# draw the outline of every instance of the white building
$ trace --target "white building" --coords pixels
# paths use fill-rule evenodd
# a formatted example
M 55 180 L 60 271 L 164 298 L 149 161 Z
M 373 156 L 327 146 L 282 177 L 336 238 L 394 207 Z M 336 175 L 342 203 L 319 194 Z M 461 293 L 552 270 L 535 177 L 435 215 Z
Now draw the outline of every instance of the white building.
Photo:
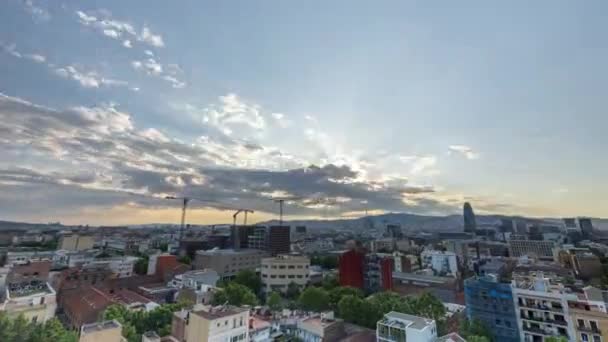
M 454 252 L 441 251 L 433 250 L 426 250 L 421 253 L 422 264 L 423 268 L 428 268 L 432 269 L 437 276 L 451 276 L 456 277 L 458 273 L 458 266 L 457 257 Z
M 562 284 L 555 284 L 551 283 L 550 279 L 543 276 L 541 271 L 535 276 L 519 277 L 512 280 L 512 286 L 513 297 L 515 304 L 515 311 L 517 316 L 521 341 L 533 341 L 539 338 L 544 338 L 552 336 L 563 336 L 572 341 L 576 335 L 573 323 L 570 316 L 568 300 L 577 301 L 577 296 L 564 288 Z
M 400 313 L 395 311 L 385 314 L 384 318 L 377 322 L 376 337 L 378 342 L 399 342 L 403 341 L 414 342 L 434 342 L 437 338 L 437 329 L 435 321 L 433 320 L 411 315 Z
M 127 340 L 122 337 L 122 325 L 118 321 L 114 320 L 108 320 L 110 321 L 99 322 L 88 324 L 82 325 L 80 332 L 80 337 L 79 342 L 124 342 Z
M 345 336 L 344 322 L 341 320 L 334 318 L 333 312 L 327 312 L 320 315 L 311 316 L 297 321 L 295 336 L 304 342 L 313 342 L 336 341 Z
M 261 261 L 261 279 L 264 286 L 264 291 L 269 292 L 274 291 L 283 292 L 287 291 L 288 285 L 293 282 L 300 287 L 306 286 L 309 281 L 310 258 L 304 256 L 280 255 L 280 256 L 269 258 L 263 258 Z
M 32 283 L 23 284 L 10 284 L 6 286 L 5 298 L 4 302 L 0 304 L 0 311 L 5 311 L 12 319 L 22 314 L 28 321 L 39 322 L 45 322 L 54 317 L 57 306 L 56 299 L 56 294 L 52 287 L 47 282 Z
M 55 251 L 30 251 L 26 252 L 7 252 L 6 261 L 6 266 L 12 266 L 16 264 L 25 264 L 30 262 L 45 261 L 52 261 L 55 255 Z
M 189 271 L 185 273 L 176 275 L 168 284 L 168 286 L 180 289 L 185 288 L 196 290 L 200 290 L 204 286 L 215 287 L 220 278 L 218 274 L 215 270 L 207 269 L 202 270 L 197 270 Z
M 199 342 L 203 341 L 214 342 L 221 342 L 228 341 L 232 342 L 249 341 L 249 309 L 245 308 L 231 307 L 221 307 L 209 308 L 202 310 L 193 311 L 188 314 L 185 327 L 185 342 Z
M 134 267 L 139 258 L 136 257 L 127 256 L 123 257 L 119 257 L 100 259 L 92 261 L 85 265 L 105 265 L 115 274 L 117 278 L 126 278 L 130 277 L 134 275 Z

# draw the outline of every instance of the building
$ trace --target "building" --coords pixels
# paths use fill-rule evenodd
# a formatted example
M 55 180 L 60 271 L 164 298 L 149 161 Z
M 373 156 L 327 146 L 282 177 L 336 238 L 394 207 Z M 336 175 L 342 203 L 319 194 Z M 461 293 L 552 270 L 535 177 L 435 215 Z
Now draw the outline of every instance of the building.
M 275 256 L 281 254 L 288 254 L 290 251 L 291 242 L 290 239 L 290 226 L 271 226 L 268 228 L 267 243 L 267 250 L 271 256 Z
M 255 226 L 248 236 L 248 248 L 252 249 L 267 250 L 267 228 L 262 226 Z
M 58 247 L 59 250 L 76 251 L 82 251 L 86 250 L 93 249 L 95 241 L 93 235 L 75 234 L 64 234 L 59 238 Z
M 245 341 L 249 341 L 249 309 L 245 308 L 229 307 L 217 307 L 204 310 L 193 311 L 189 313 L 185 322 L 184 342 L 194 342 L 207 341 L 212 342 L 229 341 L 234 342 Z
M 381 320 L 377 322 L 376 335 L 377 342 L 399 342 L 403 341 L 422 342 L 434 342 L 437 338 L 437 328 L 434 320 L 424 318 L 392 311 L 384 315 Z
M 326 342 L 337 341 L 346 335 L 343 320 L 335 319 L 333 313 L 334 312 L 328 312 L 298 320 L 296 324 L 296 331 L 295 336 L 304 342 Z
M 571 293 L 560 284 L 554 282 L 539 272 L 535 277 L 531 276 L 525 277 L 514 277 L 511 284 L 520 334 L 520 341 L 537 341 L 541 342 L 547 337 L 564 337 L 570 341 L 574 340 L 575 332 L 575 328 L 570 316 L 569 309 L 568 300 L 577 300 L 577 296 Z
M 25 251 L 21 252 L 7 252 L 5 266 L 12 266 L 16 264 L 23 264 L 31 262 L 44 261 L 53 261 L 55 256 L 55 251 Z
M 252 226 L 244 225 L 240 225 L 238 226 L 231 226 L 231 241 L 234 249 L 248 248 L 248 240 L 250 235 L 252 235 L 256 227 Z
M 267 256 L 267 252 L 254 249 L 240 249 L 242 250 L 227 249 L 223 250 L 217 249 L 206 251 L 197 251 L 194 263 L 196 269 L 212 269 L 217 272 L 221 279 L 230 279 L 236 275 L 240 270 L 254 270 L 258 269 L 262 258 Z
M 399 239 L 403 238 L 403 234 L 402 230 L 401 225 L 397 224 L 387 224 L 386 227 L 386 234 L 387 236 L 395 239 Z
M 169 282 L 169 286 L 180 289 L 185 288 L 196 290 L 200 289 L 202 285 L 208 286 L 215 287 L 220 278 L 218 274 L 215 270 L 209 269 L 204 269 L 202 270 L 195 270 L 186 272 L 186 273 L 175 275 L 173 279 Z
M 264 319 L 255 316 L 251 316 L 249 322 L 249 334 L 251 342 L 265 342 L 272 341 L 271 337 L 272 323 Z
M 461 289 L 460 282 L 457 278 L 451 277 L 443 277 L 413 273 L 393 272 L 392 276 L 393 280 L 393 286 L 392 291 L 405 296 L 412 295 L 420 295 L 426 292 L 431 293 L 445 303 L 453 303 L 464 304 L 464 300 Z
M 80 330 L 80 337 L 79 342 L 123 342 L 127 340 L 122 337 L 122 325 L 118 321 L 114 320 L 107 321 L 99 322 L 88 324 L 83 325 Z
M 123 257 L 119 257 L 103 259 L 98 259 L 90 263 L 89 265 L 106 265 L 112 272 L 116 278 L 126 278 L 130 277 L 134 275 L 134 268 L 136 263 L 139 259 L 136 257 L 127 256 Z
M 458 263 L 456 254 L 453 252 L 430 250 L 426 250 L 421 253 L 421 260 L 423 268 L 428 268 L 432 269 L 436 276 L 447 276 L 458 277 Z
M 555 243 L 551 241 L 542 241 L 532 240 L 514 239 L 513 238 L 508 242 L 509 248 L 509 256 L 517 258 L 524 256 L 536 257 L 541 260 L 547 260 L 551 261 L 555 259 L 554 252 L 555 254 Z
M 142 342 L 161 342 L 161 338 L 156 332 L 152 331 L 145 332 L 147 333 L 142 334 Z
M 488 275 L 481 277 L 473 277 L 465 280 L 464 286 L 467 317 L 470 320 L 476 319 L 484 322 L 493 334 L 493 340 L 497 342 L 516 342 L 520 341 L 520 333 L 518 329 L 518 320 L 515 309 L 511 284 L 499 282 L 495 275 Z
M 368 292 L 373 293 L 380 291 L 392 290 L 393 286 L 392 272 L 394 263 L 392 256 L 382 256 L 378 254 L 367 254 L 364 259 L 364 272 L 363 274 L 364 284 L 363 288 Z
M 472 207 L 470 203 L 466 202 L 463 207 L 464 229 L 465 232 L 473 233 L 476 231 L 477 227 L 475 215 Z
M 340 286 L 348 286 L 358 288 L 364 288 L 364 266 L 365 254 L 362 250 L 356 249 L 352 249 L 339 256 L 338 264 L 339 268 L 339 280 Z
M 581 230 L 584 239 L 590 240 L 593 236 L 594 231 L 594 227 L 591 219 L 589 218 L 579 218 L 579 226 Z
M 608 314 L 606 308 L 606 299 L 608 299 L 608 291 L 604 291 L 593 287 L 587 287 L 583 289 L 583 294 L 580 294 L 577 301 L 568 301 L 572 321 L 575 326 L 576 341 L 595 342 L 608 341 Z
M 10 318 L 14 318 L 23 315 L 28 321 L 37 322 L 45 322 L 55 316 L 57 306 L 56 297 L 56 293 L 52 287 L 46 282 L 33 280 L 33 281 L 18 283 L 8 283 L 6 287 L 5 299 L 3 303 L 0 303 L 0 311 L 6 312 Z
M 310 260 L 307 256 L 280 255 L 275 257 L 265 258 L 261 259 L 261 279 L 264 286 L 264 292 L 276 291 L 286 293 L 289 284 L 293 283 L 297 285 L 301 288 L 305 287 L 309 283 L 310 264 Z
M 396 243 L 395 239 L 391 237 L 391 238 L 376 239 L 371 241 L 370 242 L 370 250 L 373 252 L 385 252 L 385 253 L 394 251 L 396 248 Z
M 602 276 L 603 270 L 602 264 L 599 258 L 588 249 L 582 248 L 571 248 L 569 249 L 560 251 L 558 254 L 560 263 L 564 266 L 570 268 L 574 273 L 577 278 L 587 281 L 591 280 L 593 278 Z

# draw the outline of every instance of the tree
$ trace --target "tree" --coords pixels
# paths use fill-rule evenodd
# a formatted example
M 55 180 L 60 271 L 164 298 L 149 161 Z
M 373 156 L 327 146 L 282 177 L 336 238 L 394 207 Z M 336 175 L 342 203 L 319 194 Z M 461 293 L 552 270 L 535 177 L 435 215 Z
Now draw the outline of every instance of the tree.
M 473 336 L 469 336 L 467 339 L 468 342 L 491 342 L 491 340 L 484 336 L 480 336 L 474 335 Z M 545 341 L 550 341 L 547 339 L 545 339 Z
M 266 303 L 269 308 L 272 312 L 276 312 L 281 310 L 282 308 L 282 299 L 280 295 L 276 292 L 273 291 L 268 295 Z
M 352 296 L 360 298 L 363 298 L 364 296 L 362 291 L 356 288 L 350 287 L 337 287 L 329 290 L 329 297 L 330 307 L 336 311 L 338 304 L 343 297 L 348 296 Z
M 4 313 L 0 313 L 0 341 L 5 342 L 76 342 L 78 338 L 76 333 L 71 331 L 67 331 L 57 319 L 53 318 L 44 323 L 29 322 L 21 315 L 15 319 L 11 319 Z
M 568 342 L 568 339 L 564 337 L 560 336 L 561 337 L 552 336 L 550 337 L 545 338 L 545 342 Z
M 300 294 L 300 286 L 293 282 L 290 282 L 288 285 L 285 296 L 289 299 L 294 300 L 298 298 Z
M 382 316 L 374 305 L 370 302 L 358 296 L 352 295 L 345 295 L 339 302 L 337 306 L 339 315 L 347 321 L 352 323 L 370 328 L 374 328 L 377 322 Z
M 322 283 L 322 287 L 326 290 L 329 291 L 334 288 L 340 286 L 339 282 L 336 276 L 329 276 L 325 278 Z
M 178 259 L 178 261 L 183 264 L 191 265 L 192 261 L 191 257 L 187 255 L 184 256 Z
M 146 256 L 147 257 L 142 257 L 138 259 L 134 266 L 134 271 L 136 274 L 143 275 L 147 274 L 148 264 L 148 257 Z
M 259 294 L 262 286 L 261 278 L 255 271 L 251 270 L 240 270 L 236 275 L 233 282 L 240 284 L 247 287 L 255 294 Z
M 213 305 L 222 305 L 226 303 L 231 305 L 238 306 L 247 305 L 254 306 L 258 304 L 258 300 L 255 294 L 247 287 L 243 285 L 233 282 L 228 284 L 223 288 L 218 291 L 214 296 L 213 301 Z
M 142 334 L 148 331 L 153 331 L 162 336 L 166 335 L 170 332 L 173 312 L 177 311 L 186 306 L 186 303 L 179 303 L 177 304 L 164 304 L 149 312 L 141 311 L 131 311 L 120 305 L 111 305 L 103 312 L 103 319 L 108 320 L 115 319 L 121 323 L 123 327 L 122 332 L 123 336 L 130 342 L 140 342 Z
M 493 334 L 490 329 L 486 325 L 483 321 L 476 319 L 471 320 L 463 320 L 459 328 L 459 332 L 461 336 L 468 340 L 470 336 L 486 337 L 491 342 Z
M 329 297 L 328 292 L 320 288 L 313 287 L 309 287 L 303 291 L 300 295 L 299 300 L 300 307 L 304 310 L 308 311 L 321 312 L 325 310 L 329 309 Z

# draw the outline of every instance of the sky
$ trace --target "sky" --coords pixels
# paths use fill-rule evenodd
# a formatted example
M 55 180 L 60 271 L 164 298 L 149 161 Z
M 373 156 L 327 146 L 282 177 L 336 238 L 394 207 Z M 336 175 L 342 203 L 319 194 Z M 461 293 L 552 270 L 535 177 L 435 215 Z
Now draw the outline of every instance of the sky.
M 179 203 L 165 196 L 190 197 L 189 223 L 232 222 L 232 208 L 251 208 L 250 223 L 277 217 L 278 207 L 271 198 L 291 198 L 285 205 L 286 218 L 344 218 L 392 212 L 438 215 L 461 213 L 463 202 L 470 201 L 476 212 L 552 217 L 575 216 L 608 217 L 607 149 L 608 49 L 608 2 L 536 1 L 434 3 L 426 1 L 80 1 L 4 0 L 0 5 L 0 220 L 106 225 L 163 222 L 175 223 L 180 219 Z

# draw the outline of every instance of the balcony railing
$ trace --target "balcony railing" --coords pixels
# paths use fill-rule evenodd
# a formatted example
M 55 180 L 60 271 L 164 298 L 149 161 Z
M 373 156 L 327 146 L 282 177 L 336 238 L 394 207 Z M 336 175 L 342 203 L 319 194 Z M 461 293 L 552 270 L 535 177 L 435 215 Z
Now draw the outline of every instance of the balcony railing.
M 590 333 L 601 334 L 601 330 L 597 327 L 579 326 L 577 326 L 577 329 L 582 332 L 586 332 Z

